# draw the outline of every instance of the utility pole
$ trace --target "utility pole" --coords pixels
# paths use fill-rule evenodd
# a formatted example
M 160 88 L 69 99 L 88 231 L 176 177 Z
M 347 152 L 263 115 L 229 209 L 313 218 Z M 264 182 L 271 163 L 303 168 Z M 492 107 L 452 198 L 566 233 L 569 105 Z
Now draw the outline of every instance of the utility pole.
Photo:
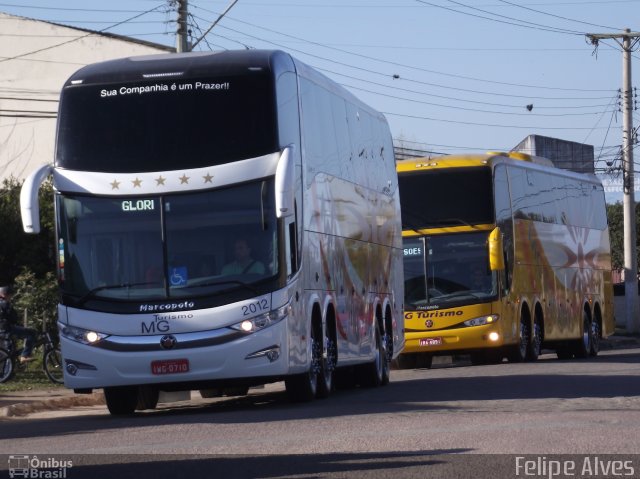
M 632 50 L 640 39 L 640 33 L 626 29 L 624 33 L 618 34 L 586 34 L 592 44 L 597 45 L 599 40 L 606 39 L 613 39 L 622 47 L 623 53 L 623 160 L 623 205 L 624 227 L 624 263 L 626 330 L 630 333 L 640 333 L 640 314 L 638 304 L 638 277 L 636 239 L 636 221 L 634 191 L 634 171 L 633 148 L 634 143 L 633 116 L 633 101 L 631 81 L 631 56 Z
M 219 15 L 219 16 L 212 24 L 202 36 L 194 42 L 190 49 L 191 50 L 203 40 L 206 36 L 218 23 L 229 11 L 237 2 L 239 0 L 233 0 L 231 4 L 227 7 L 223 13 Z
M 176 53 L 189 52 L 188 39 L 188 24 L 187 20 L 188 14 L 188 0 L 177 0 L 178 10 L 177 30 L 176 39 Z

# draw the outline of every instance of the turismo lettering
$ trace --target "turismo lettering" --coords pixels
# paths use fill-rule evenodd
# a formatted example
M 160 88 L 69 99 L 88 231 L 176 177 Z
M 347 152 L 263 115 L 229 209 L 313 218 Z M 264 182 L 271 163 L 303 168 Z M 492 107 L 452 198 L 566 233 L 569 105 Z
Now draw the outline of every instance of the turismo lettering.
M 425 319 L 434 318 L 451 317 L 460 316 L 464 314 L 462 310 L 452 310 L 450 311 L 431 311 L 409 312 L 405 313 L 405 319 Z

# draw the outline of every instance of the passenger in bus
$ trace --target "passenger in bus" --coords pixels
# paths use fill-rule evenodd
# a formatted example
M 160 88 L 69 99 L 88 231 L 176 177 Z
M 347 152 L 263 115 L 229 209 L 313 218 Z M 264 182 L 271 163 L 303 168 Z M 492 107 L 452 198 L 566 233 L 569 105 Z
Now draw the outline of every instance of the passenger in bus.
M 248 241 L 243 238 L 238 238 L 234 244 L 234 254 L 235 260 L 222 267 L 221 274 L 224 275 L 259 274 L 264 276 L 265 272 L 265 267 L 263 263 L 251 257 L 251 248 Z

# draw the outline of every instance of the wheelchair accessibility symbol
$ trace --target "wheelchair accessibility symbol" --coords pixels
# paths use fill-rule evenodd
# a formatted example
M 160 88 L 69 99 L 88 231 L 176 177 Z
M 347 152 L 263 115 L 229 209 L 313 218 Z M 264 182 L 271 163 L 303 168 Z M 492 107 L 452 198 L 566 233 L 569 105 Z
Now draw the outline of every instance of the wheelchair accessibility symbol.
M 181 267 L 177 267 L 171 268 L 169 275 L 170 286 L 183 286 L 187 284 L 188 277 L 187 268 L 183 266 Z

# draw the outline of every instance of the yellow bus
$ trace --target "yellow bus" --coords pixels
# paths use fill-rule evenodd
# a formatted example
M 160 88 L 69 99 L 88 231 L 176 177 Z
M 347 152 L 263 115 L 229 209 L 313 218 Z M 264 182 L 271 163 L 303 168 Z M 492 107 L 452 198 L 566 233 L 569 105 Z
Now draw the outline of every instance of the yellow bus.
M 398 361 L 399 367 L 430 367 L 434 354 L 470 354 L 472 364 L 500 363 L 505 357 L 511 361 L 534 361 L 543 349 L 554 349 L 560 359 L 598 355 L 600 339 L 614 332 L 610 248 L 603 187 L 597 177 L 558 169 L 547 159 L 511 152 L 400 160 L 397 165 L 402 213 L 405 280 L 405 347 Z

